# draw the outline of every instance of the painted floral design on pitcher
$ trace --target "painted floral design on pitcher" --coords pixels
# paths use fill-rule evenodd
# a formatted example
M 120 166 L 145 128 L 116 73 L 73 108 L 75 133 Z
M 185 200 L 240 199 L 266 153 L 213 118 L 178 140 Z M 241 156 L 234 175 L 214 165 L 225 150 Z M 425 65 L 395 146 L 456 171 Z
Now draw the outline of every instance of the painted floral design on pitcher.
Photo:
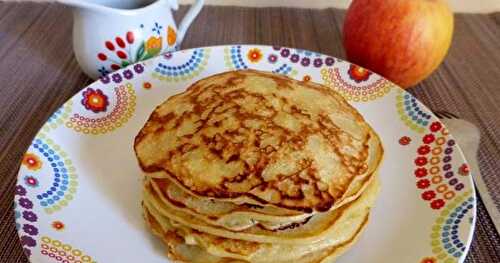
M 154 22 L 150 31 L 146 30 L 144 24 L 141 24 L 138 29 L 127 31 L 124 36 L 117 36 L 113 39 L 108 40 L 103 43 L 103 51 L 98 53 L 97 57 L 104 65 L 99 69 L 99 73 L 104 76 L 113 71 L 127 66 L 136 62 L 148 59 L 158 55 L 165 46 L 169 50 L 175 47 L 177 36 L 176 30 L 170 26 L 166 26 L 166 30 L 164 30 L 164 26 L 157 22 Z M 136 36 L 133 32 L 138 32 L 143 36 L 150 35 L 141 42 L 136 41 Z
M 58 2 L 73 7 L 73 47 L 76 59 L 84 72 L 93 79 L 97 79 L 119 69 L 124 68 L 134 63 L 154 57 L 168 51 L 175 51 L 180 44 L 190 25 L 201 10 L 205 0 L 195 0 L 177 26 L 173 16 L 173 11 L 178 10 L 178 0 L 158 0 L 144 1 L 122 0 L 118 1 L 106 0 L 95 1 L 89 0 L 58 0 Z

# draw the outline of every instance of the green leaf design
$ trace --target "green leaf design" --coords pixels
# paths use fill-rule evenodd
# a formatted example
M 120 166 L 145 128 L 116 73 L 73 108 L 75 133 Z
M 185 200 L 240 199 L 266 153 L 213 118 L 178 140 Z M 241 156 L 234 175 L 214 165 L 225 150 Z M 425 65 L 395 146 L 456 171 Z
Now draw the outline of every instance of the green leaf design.
M 122 69 L 123 68 L 131 64 L 129 63 L 131 62 L 124 60 L 123 60 L 121 64 Z
M 143 58 L 145 51 L 145 42 L 143 41 L 136 54 L 136 58 L 135 60 L 136 62 L 145 59 Z
M 140 60 L 145 60 L 153 57 L 155 55 L 148 53 L 144 54 L 146 55 Z

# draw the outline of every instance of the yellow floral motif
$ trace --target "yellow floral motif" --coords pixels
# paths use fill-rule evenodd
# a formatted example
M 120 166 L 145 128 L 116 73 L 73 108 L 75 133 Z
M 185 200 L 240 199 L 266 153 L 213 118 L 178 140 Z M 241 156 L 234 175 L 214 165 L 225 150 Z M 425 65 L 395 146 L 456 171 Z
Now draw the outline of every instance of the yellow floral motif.
M 154 56 L 161 52 L 162 46 L 162 41 L 161 37 L 157 37 L 151 36 L 147 41 L 145 46 L 145 50 L 148 54 L 150 56 Z
M 168 26 L 167 31 L 167 42 L 169 46 L 173 46 L 176 42 L 177 37 L 176 32 L 171 26 Z

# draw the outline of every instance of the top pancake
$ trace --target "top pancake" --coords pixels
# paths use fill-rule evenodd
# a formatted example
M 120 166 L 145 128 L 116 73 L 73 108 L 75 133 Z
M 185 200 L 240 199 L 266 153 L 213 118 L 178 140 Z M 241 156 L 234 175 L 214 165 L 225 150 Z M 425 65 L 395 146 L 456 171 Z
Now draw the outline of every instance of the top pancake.
M 379 138 L 359 113 L 338 94 L 329 88 L 310 82 L 300 82 L 281 75 L 251 70 L 226 72 L 197 81 L 184 92 L 171 97 L 155 109 L 144 126 L 136 137 L 134 146 L 140 166 L 146 174 L 153 174 L 157 177 L 169 177 L 194 195 L 216 199 L 230 200 L 236 203 L 265 204 L 304 212 L 327 211 L 341 199 L 354 179 L 373 173 L 381 160 L 383 151 Z

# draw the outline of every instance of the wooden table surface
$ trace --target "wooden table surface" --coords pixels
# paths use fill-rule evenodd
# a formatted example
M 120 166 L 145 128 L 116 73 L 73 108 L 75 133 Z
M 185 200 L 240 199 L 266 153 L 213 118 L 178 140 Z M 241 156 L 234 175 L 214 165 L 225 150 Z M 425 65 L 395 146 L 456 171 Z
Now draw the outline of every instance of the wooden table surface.
M 75 93 L 91 82 L 80 70 L 73 55 L 71 35 L 72 23 L 71 10 L 55 4 L 15 3 L 0 3 L 0 193 L 0 262 L 27 262 L 19 242 L 15 228 L 12 201 L 20 159 L 38 130 L 52 113 Z M 489 15 L 457 15 L 454 40 L 450 52 L 443 65 L 428 79 L 409 91 L 431 108 L 452 112 L 477 125 L 481 129 L 482 137 L 479 153 L 480 168 L 494 203 L 500 208 L 500 160 L 500 13 Z M 344 12 L 332 9 L 322 10 L 267 8 L 211 7 L 204 9 L 189 31 L 181 48 L 223 44 L 246 43 L 277 45 L 308 49 L 344 59 L 344 52 L 341 43 L 341 28 Z M 500 238 L 481 200 L 478 195 L 478 218 L 474 240 L 466 262 L 500 262 Z M 187 10 L 184 6 L 177 14 L 178 18 Z

